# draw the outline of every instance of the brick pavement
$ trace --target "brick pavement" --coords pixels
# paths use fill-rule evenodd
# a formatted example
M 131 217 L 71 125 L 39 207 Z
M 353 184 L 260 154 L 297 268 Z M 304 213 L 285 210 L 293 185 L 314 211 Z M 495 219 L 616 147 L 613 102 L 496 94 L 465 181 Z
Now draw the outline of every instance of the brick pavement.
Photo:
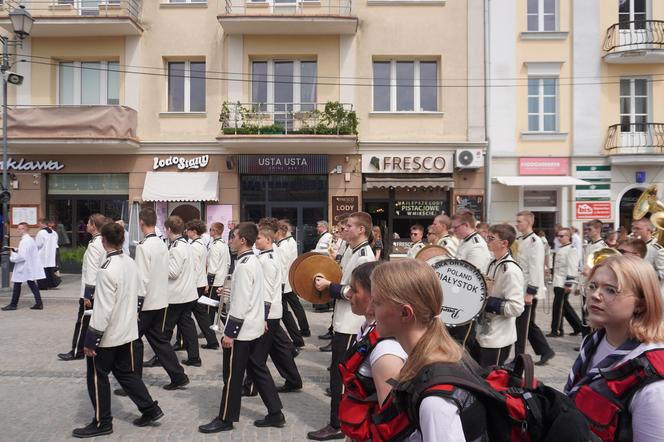
M 60 289 L 44 292 L 45 311 L 28 310 L 34 300 L 25 286 L 18 311 L 0 313 L 0 340 L 2 351 L 0 359 L 0 441 L 40 441 L 69 439 L 72 428 L 86 424 L 91 420 L 92 410 L 85 384 L 85 361 L 62 362 L 55 354 L 69 350 L 78 300 L 79 277 L 67 274 Z M 143 441 L 158 440 L 186 440 L 297 441 L 305 440 L 306 433 L 327 424 L 329 402 L 324 393 L 328 377 L 329 353 L 320 353 L 316 347 L 328 341 L 320 341 L 315 336 L 324 333 L 329 323 L 330 313 L 316 314 L 307 309 L 313 334 L 297 360 L 304 382 L 303 392 L 281 395 L 287 422 L 283 429 L 258 429 L 253 426 L 253 420 L 262 417 L 265 410 L 259 398 L 243 398 L 241 418 L 232 432 L 221 435 L 203 435 L 197 432 L 197 425 L 208 422 L 218 411 L 221 389 L 221 351 L 201 350 L 202 368 L 185 368 L 192 381 L 186 390 L 167 392 L 160 387 L 169 380 L 162 368 L 145 369 L 144 378 L 152 395 L 164 410 L 165 416 L 157 426 L 137 429 L 130 422 L 139 414 L 130 399 L 113 397 L 114 433 L 103 440 Z M 580 342 L 580 338 L 565 337 L 551 340 L 557 355 L 549 366 L 537 368 L 536 376 L 550 385 L 561 389 L 574 357 L 573 347 Z M 543 310 L 538 311 L 538 322 L 543 330 L 549 330 L 548 302 L 542 302 Z M 0 304 L 7 305 L 10 294 L 0 292 Z M 146 344 L 146 357 L 152 356 Z M 279 385 L 283 381 L 276 375 L 275 380 Z

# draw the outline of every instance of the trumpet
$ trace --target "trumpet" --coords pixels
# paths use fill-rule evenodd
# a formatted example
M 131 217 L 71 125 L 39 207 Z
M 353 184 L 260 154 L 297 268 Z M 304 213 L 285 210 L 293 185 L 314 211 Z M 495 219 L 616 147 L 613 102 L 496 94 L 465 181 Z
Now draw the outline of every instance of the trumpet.
M 231 278 L 229 274 L 224 282 L 221 290 L 220 299 L 218 303 L 217 317 L 214 325 L 209 326 L 211 330 L 218 334 L 223 334 L 225 321 L 227 314 L 225 307 L 230 301 Z

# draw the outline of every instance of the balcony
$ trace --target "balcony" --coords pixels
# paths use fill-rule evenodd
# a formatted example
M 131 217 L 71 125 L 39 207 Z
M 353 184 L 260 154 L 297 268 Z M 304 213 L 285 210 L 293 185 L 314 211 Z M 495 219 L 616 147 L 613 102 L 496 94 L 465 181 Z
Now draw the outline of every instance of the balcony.
M 225 11 L 217 17 L 226 34 L 254 34 L 289 35 L 307 34 L 312 35 L 330 35 L 355 34 L 358 27 L 358 18 L 352 14 L 351 5 L 351 0 L 225 0 Z
M 616 124 L 609 127 L 604 145 L 604 150 L 611 164 L 636 165 L 642 165 L 664 163 L 664 123 L 633 123 L 629 124 Z
M 11 26 L 8 14 L 20 4 L 25 3 L 26 8 L 31 13 L 35 20 L 31 33 L 31 37 L 79 37 L 102 36 L 124 36 L 141 35 L 143 31 L 141 20 L 143 0 L 34 0 L 27 2 L 23 2 L 19 0 L 5 0 L 0 7 L 0 27 L 11 32 Z
M 133 109 L 123 106 L 92 105 L 90 106 L 13 106 L 8 109 L 8 135 L 10 147 L 26 153 L 51 153 L 56 149 L 60 149 L 60 153 L 99 153 L 102 149 L 125 150 L 135 150 L 140 146 L 137 137 L 137 112 Z
M 220 113 L 221 131 L 217 138 L 220 145 L 234 151 L 246 151 L 247 147 L 257 148 L 261 151 L 276 153 L 324 151 L 346 152 L 355 149 L 357 145 L 357 118 L 352 105 L 335 102 L 319 103 L 231 103 L 225 102 Z
M 641 64 L 664 63 L 664 21 L 658 20 L 640 20 L 618 23 L 608 28 L 603 47 L 605 53 L 603 57 L 607 63 L 620 64 Z

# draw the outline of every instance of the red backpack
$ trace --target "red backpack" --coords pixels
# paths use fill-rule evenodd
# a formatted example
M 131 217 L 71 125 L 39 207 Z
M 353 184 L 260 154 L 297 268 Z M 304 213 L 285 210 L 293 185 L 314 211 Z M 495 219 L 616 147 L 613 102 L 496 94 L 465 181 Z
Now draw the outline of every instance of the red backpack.
M 405 440 L 411 433 L 419 428 L 419 407 L 423 399 L 430 396 L 438 396 L 452 401 L 459 407 L 462 426 L 466 440 L 480 439 L 503 442 L 559 441 L 572 442 L 586 442 L 592 439 L 586 420 L 567 396 L 538 382 L 534 376 L 534 367 L 530 356 L 522 355 L 517 357 L 513 368 L 495 367 L 487 371 L 481 369 L 467 358 L 460 364 L 436 363 L 426 366 L 411 380 L 404 383 L 395 383 L 391 396 L 372 418 L 372 442 Z

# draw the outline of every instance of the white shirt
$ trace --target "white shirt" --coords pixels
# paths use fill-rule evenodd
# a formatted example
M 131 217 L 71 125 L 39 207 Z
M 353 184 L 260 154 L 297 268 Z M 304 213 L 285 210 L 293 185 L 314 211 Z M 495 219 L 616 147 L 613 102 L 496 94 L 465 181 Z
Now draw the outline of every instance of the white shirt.
M 58 234 L 52 230 L 50 231 L 43 227 L 36 235 L 35 240 L 42 263 L 42 267 L 46 268 L 55 267 L 56 265 L 56 254 L 58 247 Z
M 647 247 L 647 252 L 645 260 L 651 263 L 655 270 L 660 281 L 664 281 L 664 248 L 656 242 L 655 238 L 652 238 L 646 243 Z
M 457 250 L 455 258 L 467 261 L 478 269 L 482 274 L 486 274 L 488 266 L 492 258 L 485 241 L 479 233 L 476 231 L 462 240 L 461 240 Z
M 101 235 L 97 234 L 89 242 L 83 258 L 80 296 L 82 298 L 84 297 L 85 285 L 93 287 L 96 285 L 97 275 L 99 268 L 106 258 L 106 252 L 102 244 Z
M 407 253 L 407 258 L 412 258 L 414 259 L 421 249 L 425 247 L 425 245 L 422 241 L 418 241 L 418 242 L 412 244 L 410 248 Z
M 136 247 L 135 261 L 137 265 L 139 277 L 139 286 L 138 295 L 145 298 L 142 310 L 146 311 L 159 310 L 167 307 L 169 303 L 168 291 L 169 273 L 169 252 L 165 243 L 155 234 L 148 234 Z
M 247 251 L 237 257 L 235 268 L 232 275 L 230 303 L 228 315 L 243 322 L 236 340 L 241 341 L 251 341 L 263 335 L 265 326 L 264 313 L 265 309 L 264 304 L 264 277 L 261 265 L 252 251 Z M 227 321 L 227 327 L 231 326 L 231 321 Z
M 417 430 L 411 434 L 408 440 L 410 442 L 466 442 L 461 421 L 458 407 L 450 400 L 436 396 L 428 396 L 421 402 L 419 410 L 420 431 Z
M 192 248 L 195 264 L 195 269 L 196 277 L 195 275 L 196 287 L 198 288 L 207 286 L 207 270 L 206 270 L 208 250 L 202 239 L 198 238 L 190 242 L 191 250 Z
M 297 244 L 294 238 L 290 235 L 277 242 L 278 250 L 277 256 L 280 258 L 282 266 L 282 271 L 284 288 L 282 292 L 288 293 L 293 291 L 289 282 L 288 277 L 291 265 L 298 255 L 297 248 Z
M 333 328 L 335 332 L 347 334 L 355 334 L 365 320 L 364 316 L 355 315 L 352 311 L 350 303 L 347 299 L 336 299 L 333 316 Z M 343 272 L 340 284 L 345 285 L 349 284 L 353 270 L 362 263 L 375 261 L 375 257 L 368 242 L 364 241 L 352 249 L 349 246 L 350 255 L 345 265 L 343 265 Z
M 384 355 L 392 355 L 398 357 L 404 361 L 406 361 L 408 356 L 399 343 L 394 339 L 384 339 L 378 342 L 369 355 L 369 357 L 364 360 L 358 369 L 359 373 L 364 376 L 373 379 L 372 368 L 377 361 Z M 357 333 L 356 342 L 361 341 L 368 333 L 371 329 L 370 325 L 365 322 L 365 323 L 358 334 Z
M 222 287 L 228 274 L 230 263 L 230 255 L 228 246 L 222 238 L 218 238 L 213 240 L 210 246 L 207 262 L 207 271 L 208 275 L 214 275 L 214 280 L 212 285 L 215 287 Z
M 523 272 L 524 282 L 524 293 L 529 286 L 538 290 L 536 296 L 546 291 L 544 280 L 544 271 L 545 249 L 544 244 L 534 232 L 530 233 L 517 238 L 518 251 L 516 259 Z
M 197 275 L 195 267 L 195 260 L 192 248 L 185 238 L 179 237 L 177 240 L 173 241 L 169 247 L 169 263 L 168 267 L 169 275 L 168 288 L 169 304 L 181 304 L 193 301 L 198 299 L 197 283 Z
M 41 261 L 35 240 L 26 232 L 22 237 L 18 247 L 17 252 L 11 252 L 10 257 L 10 261 L 14 263 L 14 268 L 12 273 L 11 282 L 19 282 L 36 281 L 45 278 L 44 268 Z
M 578 251 L 571 244 L 561 245 L 554 257 L 553 272 L 553 287 L 565 287 L 565 285 L 572 286 L 577 283 L 578 269 Z
M 258 259 L 262 267 L 264 278 L 264 303 L 270 303 L 270 309 L 268 315 L 268 319 L 281 319 L 283 314 L 282 297 L 282 277 L 281 264 L 275 253 L 271 249 L 259 252 Z
M 318 240 L 316 245 L 313 251 L 320 254 L 329 255 L 329 251 L 328 249 L 333 237 L 330 232 L 327 231 L 322 234 Z
M 448 252 L 450 253 L 451 257 L 456 257 L 456 255 L 459 243 L 458 239 L 451 235 L 447 234 L 438 240 L 437 245 L 445 247 Z

